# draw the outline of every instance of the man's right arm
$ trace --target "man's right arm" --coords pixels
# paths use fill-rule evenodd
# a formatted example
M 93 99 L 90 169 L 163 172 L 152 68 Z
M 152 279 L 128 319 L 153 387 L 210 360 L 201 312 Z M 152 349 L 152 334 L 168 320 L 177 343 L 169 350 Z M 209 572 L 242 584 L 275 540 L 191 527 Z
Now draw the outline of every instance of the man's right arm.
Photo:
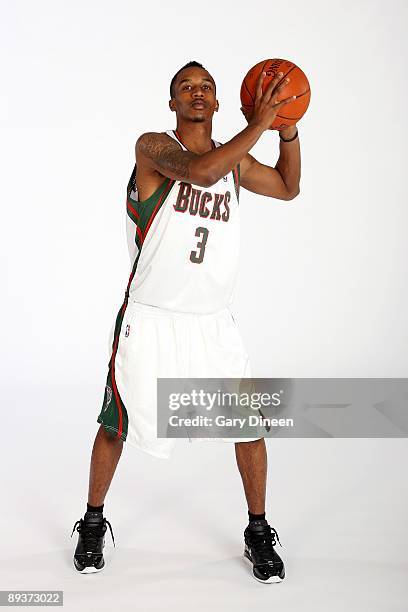
M 208 187 L 214 184 L 234 168 L 254 145 L 264 130 L 258 126 L 248 125 L 245 129 L 228 142 L 210 151 L 200 155 L 187 151 L 182 150 L 177 142 L 168 135 L 161 133 L 146 133 L 140 136 L 136 144 L 136 155 L 138 159 L 142 158 L 144 163 L 161 174 L 172 179 L 186 181 L 204 187 Z

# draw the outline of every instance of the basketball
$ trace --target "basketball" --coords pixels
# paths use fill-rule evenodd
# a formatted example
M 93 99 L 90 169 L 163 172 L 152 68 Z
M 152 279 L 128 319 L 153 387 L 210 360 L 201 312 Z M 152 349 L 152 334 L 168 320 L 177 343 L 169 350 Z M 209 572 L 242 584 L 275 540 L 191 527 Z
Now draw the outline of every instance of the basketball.
M 283 73 L 282 79 L 288 76 L 291 79 L 282 91 L 278 101 L 296 95 L 296 99 L 282 106 L 269 129 L 281 130 L 298 122 L 304 115 L 309 105 L 311 92 L 309 83 L 305 74 L 297 65 L 290 61 L 282 59 L 267 59 L 258 63 L 249 70 L 242 82 L 240 96 L 243 109 L 251 115 L 253 110 L 257 80 L 262 72 L 266 72 L 263 84 L 263 93 L 279 71 Z

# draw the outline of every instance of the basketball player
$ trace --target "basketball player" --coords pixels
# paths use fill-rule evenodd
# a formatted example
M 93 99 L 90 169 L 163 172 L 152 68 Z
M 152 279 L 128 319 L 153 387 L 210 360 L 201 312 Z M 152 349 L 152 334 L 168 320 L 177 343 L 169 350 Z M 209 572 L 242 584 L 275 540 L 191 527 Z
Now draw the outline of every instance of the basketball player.
M 275 168 L 259 163 L 248 153 L 277 116 L 280 108 L 293 99 L 284 97 L 287 80 L 278 73 L 263 94 L 264 72 L 258 80 L 253 115 L 247 116 L 248 126 L 223 145 L 212 139 L 212 118 L 219 109 L 214 79 L 200 63 L 190 61 L 176 73 L 170 84 L 170 109 L 176 114 L 177 128 L 163 133 L 144 133 L 136 142 L 136 163 L 128 184 L 127 199 L 128 237 L 132 268 L 124 299 L 110 337 L 111 354 L 103 406 L 98 418 L 100 425 L 92 450 L 87 511 L 84 517 L 74 524 L 79 534 L 73 565 L 81 573 L 98 572 L 104 567 L 103 548 L 106 529 L 112 527 L 103 515 L 103 505 L 125 441 L 152 455 L 165 458 L 170 455 L 174 439 L 157 439 L 156 377 L 250 377 L 248 357 L 230 310 L 238 260 L 240 187 L 261 195 L 287 201 L 299 194 L 300 150 L 296 125 L 280 130 L 280 155 Z M 267 459 L 264 438 L 232 440 L 248 506 L 249 522 L 244 532 L 245 557 L 252 565 L 254 578 L 264 583 L 277 582 L 285 577 L 284 564 L 275 549 L 277 534 L 265 518 Z

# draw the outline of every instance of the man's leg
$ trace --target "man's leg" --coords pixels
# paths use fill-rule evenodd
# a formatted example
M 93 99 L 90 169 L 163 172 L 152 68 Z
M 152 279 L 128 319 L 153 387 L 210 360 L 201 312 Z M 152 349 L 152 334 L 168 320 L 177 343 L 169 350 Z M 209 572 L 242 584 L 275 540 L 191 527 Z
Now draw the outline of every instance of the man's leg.
M 105 565 L 103 553 L 105 534 L 107 527 L 111 530 L 112 540 L 113 536 L 111 525 L 103 515 L 103 506 L 105 497 L 110 485 L 123 449 L 123 441 L 108 432 L 101 424 L 94 442 L 91 459 L 89 480 L 88 507 L 83 519 L 76 522 L 73 529 L 78 531 L 78 541 L 74 555 L 74 568 L 81 573 L 91 573 L 100 571 Z
M 244 532 L 245 549 L 244 556 L 252 565 L 254 579 L 264 583 L 279 582 L 285 577 L 285 568 L 282 560 L 276 552 L 274 548 L 278 537 L 276 531 L 270 527 L 265 517 L 266 480 L 267 472 L 267 455 L 264 438 L 255 441 L 235 443 L 235 448 L 237 463 L 242 479 L 248 506 L 249 523 Z
M 250 442 L 241 442 L 235 443 L 235 451 L 237 463 L 242 479 L 249 512 L 252 514 L 261 514 L 265 512 L 266 483 L 267 469 L 267 456 L 264 438 Z
M 92 506 L 102 506 L 113 477 L 123 449 L 123 441 L 115 436 L 107 432 L 103 425 L 100 425 L 94 443 L 92 452 L 89 479 L 88 502 Z

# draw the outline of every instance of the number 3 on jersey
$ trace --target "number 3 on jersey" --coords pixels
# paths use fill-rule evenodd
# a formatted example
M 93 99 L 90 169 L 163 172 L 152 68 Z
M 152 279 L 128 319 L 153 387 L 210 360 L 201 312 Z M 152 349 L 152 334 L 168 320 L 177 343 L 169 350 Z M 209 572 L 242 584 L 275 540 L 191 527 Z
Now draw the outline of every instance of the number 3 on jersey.
M 203 238 L 197 244 L 198 251 L 191 251 L 190 256 L 190 261 L 194 263 L 202 263 L 204 257 L 205 247 L 207 242 L 209 231 L 206 227 L 197 227 L 195 234 L 196 237 Z

